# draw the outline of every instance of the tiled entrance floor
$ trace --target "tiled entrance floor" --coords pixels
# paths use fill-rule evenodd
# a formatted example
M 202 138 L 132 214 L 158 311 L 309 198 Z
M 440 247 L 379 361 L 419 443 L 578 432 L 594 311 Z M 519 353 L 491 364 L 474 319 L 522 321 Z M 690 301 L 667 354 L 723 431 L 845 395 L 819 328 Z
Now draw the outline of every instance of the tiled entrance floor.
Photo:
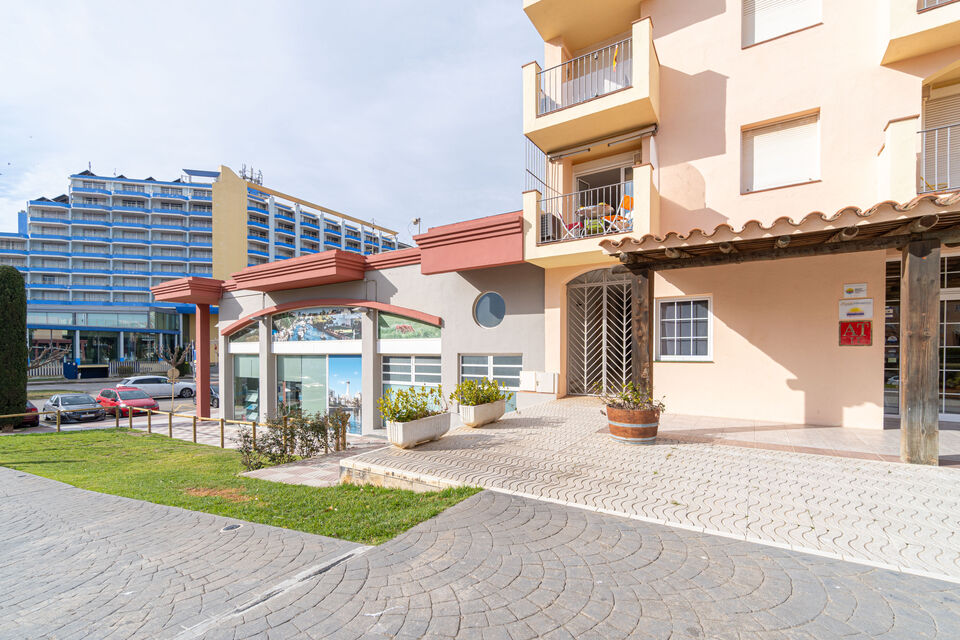
M 481 429 L 459 428 L 437 441 L 409 450 L 386 447 L 341 460 L 342 475 L 353 480 L 437 487 L 471 485 L 600 511 L 875 565 L 960 581 L 960 470 L 890 463 L 874 458 L 815 455 L 796 451 L 796 447 L 831 442 L 833 450 L 857 452 L 860 442 L 846 439 L 847 434 L 816 429 L 763 429 L 737 424 L 738 431 L 719 431 L 729 439 L 769 443 L 771 447 L 723 446 L 723 437 L 709 437 L 702 431 L 723 428 L 716 424 L 667 424 L 654 446 L 633 446 L 615 442 L 604 433 L 605 420 L 595 399 L 568 398 L 525 409 Z M 895 432 L 859 434 L 859 438 L 896 438 Z
M 661 433 L 681 441 L 696 442 L 710 442 L 755 448 L 896 462 L 900 462 L 900 440 L 899 419 L 890 416 L 885 419 L 885 429 L 862 429 L 765 422 L 709 417 L 670 415 L 663 415 L 661 422 Z M 960 422 L 940 422 L 940 466 L 960 466 Z

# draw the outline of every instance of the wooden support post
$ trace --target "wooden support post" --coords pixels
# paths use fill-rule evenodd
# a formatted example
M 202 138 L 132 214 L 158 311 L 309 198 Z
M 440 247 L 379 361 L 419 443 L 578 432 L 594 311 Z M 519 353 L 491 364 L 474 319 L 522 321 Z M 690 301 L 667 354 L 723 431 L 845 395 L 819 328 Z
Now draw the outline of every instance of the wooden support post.
M 224 418 L 221 417 L 219 420 L 220 424 L 220 444 L 221 448 L 225 448 L 225 425 Z
M 59 409 L 58 409 L 56 413 L 56 424 L 57 432 L 61 432 L 61 413 Z
M 128 429 L 132 431 L 133 429 L 133 418 L 134 412 L 133 408 L 128 408 Z
M 257 424 L 255 420 L 252 424 L 252 447 L 255 451 L 256 449 L 256 430 Z
M 118 407 L 114 407 L 115 419 L 115 428 L 119 429 L 120 419 L 120 415 L 121 411 Z
M 653 312 L 654 288 L 653 284 L 654 272 L 650 270 L 643 270 L 635 273 L 632 282 L 632 296 L 633 300 L 631 313 L 632 329 L 632 381 L 639 389 L 646 389 L 648 393 L 653 394 L 653 371 L 652 367 L 653 341 Z
M 148 434 L 152 434 L 152 415 L 153 411 L 149 409 L 147 411 L 147 428 Z
M 285 415 L 283 418 L 283 429 L 282 438 L 284 455 L 288 454 L 288 416 Z
M 171 410 L 169 413 L 168 411 L 168 434 L 170 438 L 173 438 L 173 432 L 172 421 L 173 415 Z
M 192 421 L 193 422 L 192 427 L 192 432 L 193 442 L 196 443 L 197 441 L 197 417 L 198 416 L 194 415 Z
M 939 456 L 939 405 L 938 380 L 939 374 L 940 252 L 940 239 L 909 242 L 903 249 L 901 270 L 900 373 L 901 457 L 904 462 L 922 464 L 937 465 Z

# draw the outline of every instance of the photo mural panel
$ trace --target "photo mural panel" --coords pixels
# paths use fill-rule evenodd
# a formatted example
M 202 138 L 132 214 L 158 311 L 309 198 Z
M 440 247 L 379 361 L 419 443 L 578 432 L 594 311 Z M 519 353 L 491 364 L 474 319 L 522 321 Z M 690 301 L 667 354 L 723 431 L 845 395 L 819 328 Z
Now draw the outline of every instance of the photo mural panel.
M 329 412 L 342 411 L 348 414 L 349 418 L 348 432 L 357 434 L 361 433 L 362 377 L 362 361 L 360 355 L 329 355 L 328 360 L 328 408 Z
M 402 339 L 406 338 L 439 339 L 441 335 L 440 327 L 402 316 L 383 312 L 379 312 L 378 317 L 378 339 Z
M 277 342 L 343 340 L 361 340 L 361 331 L 362 311 L 344 307 L 324 308 L 318 307 L 275 314 L 272 319 L 272 328 L 273 340 Z

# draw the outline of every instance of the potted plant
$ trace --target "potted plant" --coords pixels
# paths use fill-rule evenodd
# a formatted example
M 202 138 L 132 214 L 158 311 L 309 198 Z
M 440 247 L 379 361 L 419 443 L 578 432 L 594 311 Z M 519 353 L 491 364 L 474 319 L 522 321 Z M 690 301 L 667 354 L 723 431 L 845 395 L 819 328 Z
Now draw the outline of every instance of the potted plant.
M 389 441 L 398 448 L 408 448 L 426 442 L 438 439 L 450 429 L 451 414 L 447 412 L 441 388 L 421 388 L 400 388 L 387 390 L 378 402 L 379 410 L 385 422 Z
M 459 383 L 451 395 L 450 400 L 457 403 L 459 408 L 459 414 L 464 425 L 471 427 L 477 427 L 499 420 L 505 412 L 505 403 L 513 394 L 505 391 L 498 381 L 484 379 L 480 381 L 468 380 Z
M 658 430 L 660 414 L 666 407 L 662 401 L 656 400 L 644 389 L 638 389 L 632 382 L 628 382 L 614 393 L 598 393 L 605 405 L 610 435 L 613 439 L 630 444 L 654 444 Z

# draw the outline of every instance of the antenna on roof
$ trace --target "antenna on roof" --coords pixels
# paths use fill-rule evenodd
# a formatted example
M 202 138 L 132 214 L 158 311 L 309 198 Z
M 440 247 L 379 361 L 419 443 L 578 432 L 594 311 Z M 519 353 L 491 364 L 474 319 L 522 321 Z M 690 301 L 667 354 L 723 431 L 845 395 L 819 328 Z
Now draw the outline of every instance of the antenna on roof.
M 263 185 L 263 178 L 262 171 L 255 171 L 252 165 L 248 168 L 246 164 L 241 165 L 240 177 L 243 179 L 258 185 Z
M 92 171 L 92 165 L 91 161 L 88 161 L 88 170 Z

